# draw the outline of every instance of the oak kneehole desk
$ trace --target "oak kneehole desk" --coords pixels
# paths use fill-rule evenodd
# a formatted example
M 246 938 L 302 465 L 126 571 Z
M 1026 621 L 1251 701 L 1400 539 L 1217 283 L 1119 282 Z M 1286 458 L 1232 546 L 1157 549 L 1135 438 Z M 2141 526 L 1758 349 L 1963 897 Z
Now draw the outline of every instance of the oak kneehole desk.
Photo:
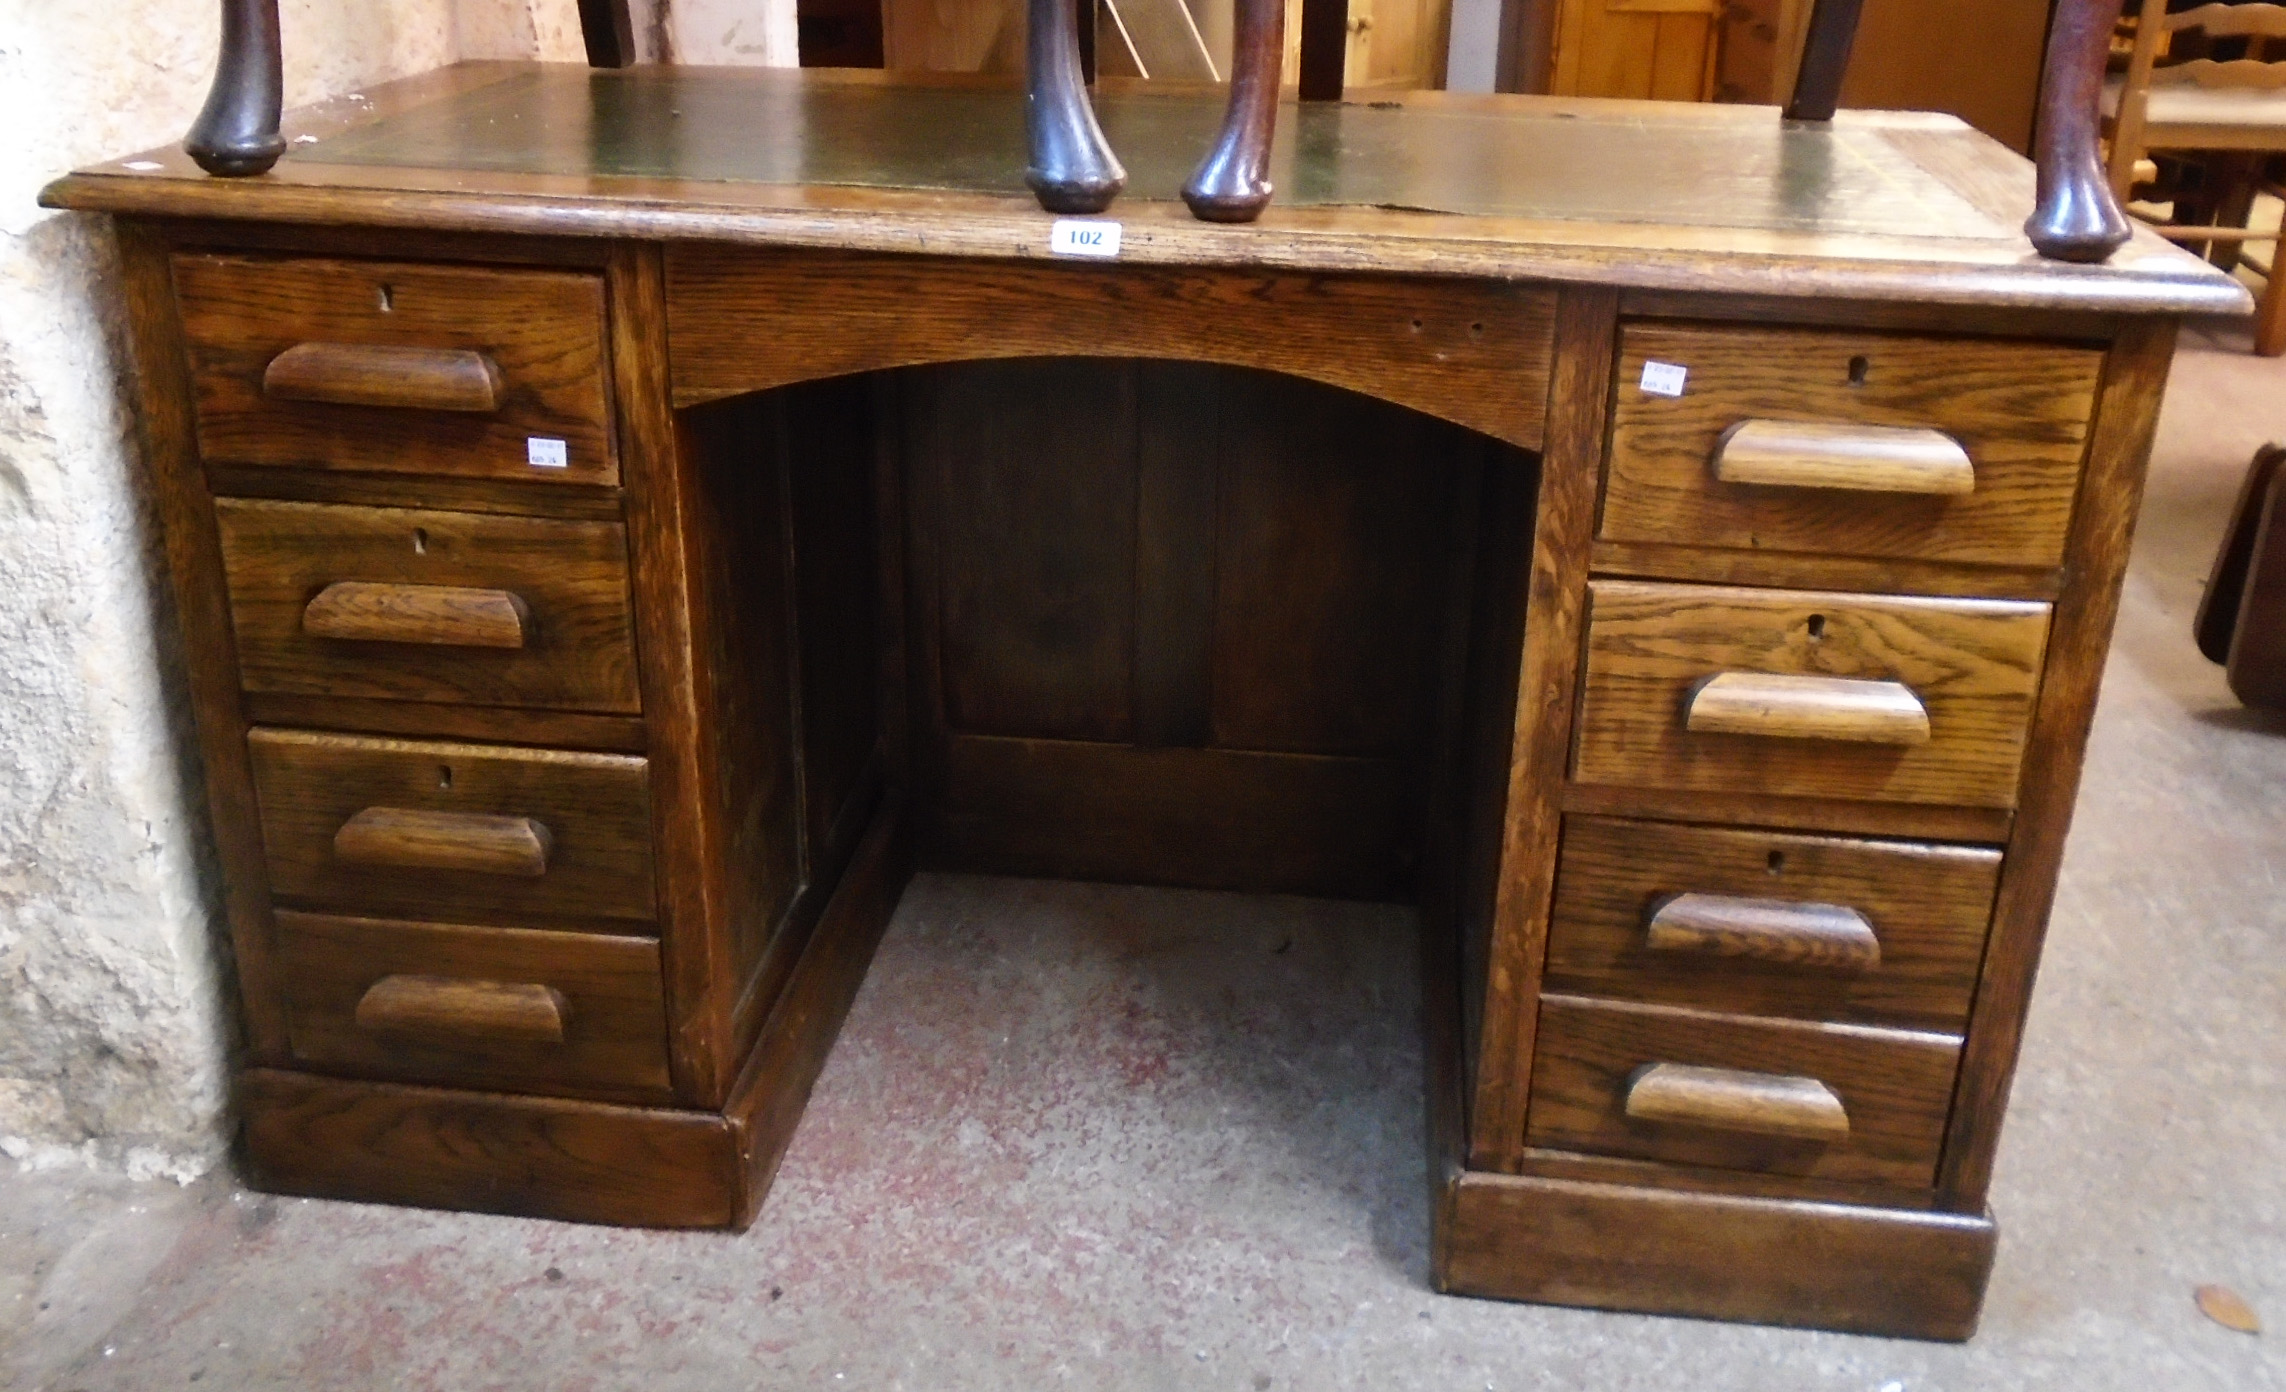
M 870 76 L 465 65 L 300 115 L 274 174 L 210 181 L 172 151 L 71 175 L 49 202 L 113 213 L 244 1001 L 243 1153 L 261 1188 L 626 1224 L 739 1227 L 751 1220 L 912 865 L 1404 900 L 1420 905 L 1430 984 L 1436 1281 L 1454 1292 L 1952 1337 L 1972 1330 L 1996 1239 L 1985 1196 L 2178 315 L 2244 307 L 2235 284 L 2145 234 L 2100 267 L 2040 261 L 2022 239 L 2030 166 L 1948 118 L 1865 114 L 1788 127 L 1770 110 L 1435 95 L 1289 111 L 1273 170 L 1282 201 L 1253 228 L 1194 223 L 1172 198 L 1217 102 L 1110 92 L 1103 119 L 1134 173 L 1116 260 L 1050 259 L 1050 221 L 1025 197 L 1015 94 Z

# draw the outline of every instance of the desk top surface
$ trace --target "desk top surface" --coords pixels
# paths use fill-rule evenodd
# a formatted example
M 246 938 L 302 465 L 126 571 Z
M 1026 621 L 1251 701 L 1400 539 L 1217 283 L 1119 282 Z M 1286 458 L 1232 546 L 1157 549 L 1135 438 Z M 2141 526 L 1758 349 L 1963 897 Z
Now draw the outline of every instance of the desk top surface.
M 1124 223 L 1122 258 L 1136 262 L 1548 278 L 1650 288 L 2150 312 L 2231 312 L 2248 301 L 2236 283 L 2145 232 L 2100 268 L 2042 261 L 2019 231 L 2033 201 L 2030 164 L 1950 117 L 1914 113 L 1846 112 L 1831 125 L 1785 124 L 1773 108 L 1416 93 L 1389 100 L 1285 106 L 1272 165 L 1278 199 L 1259 224 L 1231 228 L 1192 221 L 1176 193 L 1220 121 L 1221 93 L 1122 90 L 1113 84 L 1097 100 L 1106 133 L 1131 174 L 1127 194 L 1108 215 Z M 292 114 L 288 155 L 271 175 L 242 181 L 207 178 L 175 148 L 82 171 L 48 189 L 52 205 L 126 213 L 547 234 L 630 236 L 1011 258 L 1046 256 L 1051 221 L 1025 193 L 1022 93 L 978 79 L 853 72 L 648 68 L 608 72 L 553 65 L 468 63 Z

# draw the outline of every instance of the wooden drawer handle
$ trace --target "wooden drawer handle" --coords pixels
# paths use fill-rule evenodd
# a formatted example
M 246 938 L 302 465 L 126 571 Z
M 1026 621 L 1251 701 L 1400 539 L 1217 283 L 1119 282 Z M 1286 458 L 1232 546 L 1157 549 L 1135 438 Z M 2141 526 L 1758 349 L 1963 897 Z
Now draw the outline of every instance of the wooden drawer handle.
M 530 624 L 529 608 L 518 594 L 496 589 L 346 581 L 330 584 L 308 603 L 302 616 L 302 629 L 311 636 L 342 640 L 521 650 L 527 643 Z
M 1834 904 L 1688 893 L 1673 896 L 1656 905 L 1646 925 L 1646 946 L 1649 950 L 1741 957 L 1796 966 L 1854 972 L 1875 969 L 1880 963 L 1880 945 L 1869 919 L 1854 909 Z
M 354 1017 L 358 1026 L 367 1031 L 550 1044 L 564 1043 L 568 1003 L 558 991 L 544 985 L 416 975 L 390 975 L 374 983 L 358 1001 Z
M 535 879 L 545 874 L 553 840 L 545 824 L 527 817 L 461 813 L 372 806 L 352 816 L 334 835 L 336 858 L 352 865 L 459 871 Z
M 491 414 L 499 409 L 504 382 L 499 366 L 481 351 L 317 342 L 299 344 L 282 352 L 267 365 L 263 380 L 264 395 L 274 399 L 332 404 Z
M 1722 673 L 1704 681 L 1692 693 L 1686 706 L 1685 727 L 1693 733 L 1716 733 L 1911 746 L 1930 742 L 1928 710 L 1910 688 L 1893 681 L 1750 673 Z
M 1835 1094 L 1817 1079 L 1659 1062 L 1636 1071 L 1629 1084 L 1624 1103 L 1626 1116 L 1641 1121 L 1676 1123 L 1754 1134 L 1834 1143 L 1847 1140 L 1851 1129 L 1846 1111 Z
M 1932 495 L 1963 495 L 1975 491 L 1974 468 L 1965 448 L 1953 437 L 1933 429 L 1747 419 L 1729 429 L 1717 444 L 1712 460 L 1714 476 L 1724 483 Z

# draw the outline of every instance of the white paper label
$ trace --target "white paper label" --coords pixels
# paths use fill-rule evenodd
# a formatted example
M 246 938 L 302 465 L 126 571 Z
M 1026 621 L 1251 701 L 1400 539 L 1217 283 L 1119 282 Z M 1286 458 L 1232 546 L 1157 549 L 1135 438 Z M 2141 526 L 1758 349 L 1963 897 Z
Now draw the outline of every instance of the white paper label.
M 1053 223 L 1049 243 L 1049 251 L 1054 255 L 1106 258 L 1116 258 L 1120 253 L 1122 224 L 1113 220 L 1060 218 Z
M 1645 361 L 1639 386 L 1644 393 L 1672 398 L 1683 396 L 1687 377 L 1687 369 L 1684 365 L 1655 361 Z
M 551 468 L 568 468 L 568 443 L 562 439 L 542 437 L 527 437 L 528 462 L 532 467 Z

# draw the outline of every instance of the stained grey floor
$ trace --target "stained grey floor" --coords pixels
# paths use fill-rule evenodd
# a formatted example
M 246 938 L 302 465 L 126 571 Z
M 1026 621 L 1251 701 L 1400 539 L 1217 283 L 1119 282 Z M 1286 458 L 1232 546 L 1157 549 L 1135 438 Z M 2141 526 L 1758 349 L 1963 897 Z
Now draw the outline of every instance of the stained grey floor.
M 925 877 L 906 899 L 757 1227 L 743 1236 L 647 1233 L 252 1196 L 219 1177 L 187 1189 L 67 1174 L 0 1175 L 0 1386 L 32 1389 L 475 1389 L 992 1388 L 1891 1389 L 2231 1390 L 2286 1386 L 2286 727 L 2244 714 L 2186 635 L 2223 514 L 2255 444 L 2286 435 L 2286 362 L 2248 359 L 2225 333 L 2193 335 L 2179 361 L 1998 1178 L 2003 1244 L 1981 1335 L 1958 1347 L 1446 1299 L 1426 1291 L 1415 984 L 1403 913 L 1365 906 L 977 878 Z M 2190 1294 L 2203 1281 L 2232 1285 L 2279 1331 L 2250 1338 L 2201 1319 Z

